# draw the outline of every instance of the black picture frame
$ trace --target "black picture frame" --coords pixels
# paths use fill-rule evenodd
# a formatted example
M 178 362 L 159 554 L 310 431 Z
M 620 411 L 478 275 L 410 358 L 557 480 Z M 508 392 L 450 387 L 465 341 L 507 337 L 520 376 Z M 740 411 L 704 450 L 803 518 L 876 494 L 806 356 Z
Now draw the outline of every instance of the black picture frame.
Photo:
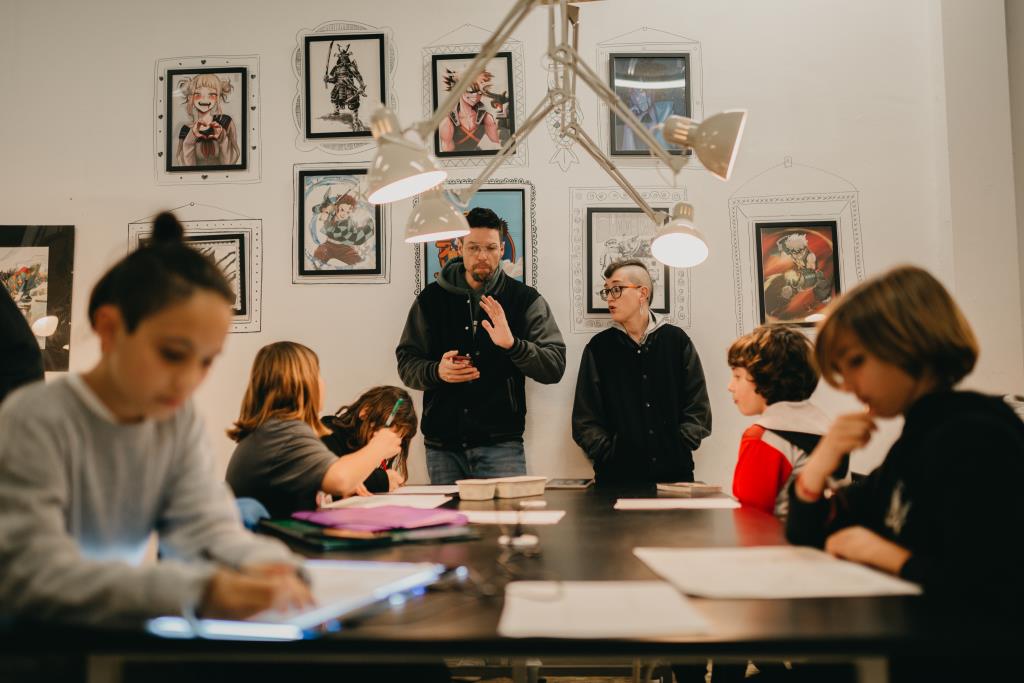
M 647 129 L 652 128 L 670 115 L 691 117 L 692 107 L 690 68 L 690 55 L 685 52 L 635 52 L 609 54 L 609 85 L 628 108 L 644 122 L 645 112 L 654 118 Z M 635 139 L 633 131 L 610 109 L 609 152 L 611 156 L 650 156 L 650 150 L 642 140 Z M 666 143 L 660 133 L 652 132 L 670 154 L 677 155 L 691 154 L 691 150 Z M 647 81 L 660 87 L 640 88 L 631 84 L 645 82 L 643 74 L 657 74 L 666 76 L 660 79 Z M 650 103 L 641 113 L 634 99 L 634 92 L 643 92 Z M 681 81 L 681 85 L 666 87 L 660 85 Z
M 202 173 L 210 171 L 247 170 L 249 165 L 248 112 L 249 108 L 248 95 L 249 71 L 247 67 L 231 67 L 168 69 L 165 75 L 166 95 L 165 99 L 166 137 L 165 170 L 170 173 Z M 181 87 L 186 77 L 215 76 L 219 74 L 235 74 L 240 84 L 237 93 L 233 88 L 229 96 L 217 103 L 223 111 L 225 105 L 236 115 L 230 119 L 237 135 L 238 159 L 235 163 L 184 164 L 179 161 L 179 143 L 191 122 L 187 113 L 182 113 L 183 106 Z
M 755 252 L 757 275 L 758 307 L 761 324 L 785 324 L 812 328 L 817 322 L 806 318 L 822 313 L 826 307 L 841 291 L 838 222 L 833 220 L 755 222 Z M 814 267 L 807 267 L 808 261 L 804 259 L 803 268 L 798 262 L 800 255 L 789 256 L 778 245 L 793 235 L 803 235 L 808 253 L 814 255 Z M 786 259 L 795 267 L 786 269 Z M 792 292 L 783 291 L 788 286 Z
M 366 105 L 378 104 L 386 106 L 387 86 L 384 33 L 328 34 L 318 34 L 305 35 L 303 42 L 304 81 L 303 86 L 304 136 L 309 139 L 350 138 L 373 137 L 368 125 L 369 115 L 375 107 Z M 313 97 L 313 81 L 320 83 L 333 94 L 339 83 L 329 89 L 326 78 L 332 74 L 331 61 L 334 57 L 336 43 L 340 49 L 348 49 L 362 79 L 365 97 L 358 96 L 359 105 L 346 123 L 344 114 L 329 113 L 330 107 L 323 104 L 320 97 Z M 375 57 L 378 78 L 364 77 L 358 63 Z M 313 56 L 320 56 L 323 42 L 327 44 L 327 58 L 323 64 L 316 64 Z M 319 124 L 314 121 L 327 119 L 329 123 Z M 357 46 L 355 52 L 350 51 L 353 44 Z M 342 130 L 345 125 L 350 130 Z M 337 113 L 342 110 L 336 106 Z M 364 114 L 359 114 L 361 108 Z M 340 46 L 346 44 L 346 48 Z
M 357 181 L 367 173 L 367 169 L 339 168 L 335 169 L 304 169 L 298 171 L 297 214 L 296 256 L 297 260 L 297 275 L 304 278 L 335 278 L 348 276 L 383 275 L 384 243 L 384 218 L 382 205 L 370 205 L 359 189 L 356 198 L 364 211 L 372 207 L 375 245 L 373 266 L 365 268 L 344 268 L 308 267 L 307 262 L 318 263 L 322 261 L 316 258 L 316 253 L 321 244 L 314 244 L 315 238 L 312 232 L 316 227 L 316 218 L 311 215 L 313 205 L 309 200 L 310 192 L 307 188 L 307 179 L 316 178 L 311 185 L 317 187 L 333 184 L 332 180 L 342 183 L 351 184 L 357 188 L 361 184 Z M 325 267 L 330 261 L 323 261 Z
M 640 214 L 646 218 L 641 208 L 635 207 L 587 207 L 584 257 L 586 264 L 586 281 L 587 313 L 610 313 L 607 305 L 600 300 L 596 292 L 602 288 L 604 283 L 603 270 L 610 262 L 628 258 L 638 258 L 648 264 L 656 290 L 651 295 L 651 311 L 666 314 L 671 311 L 672 289 L 671 271 L 669 267 L 657 261 L 650 252 L 650 243 L 654 236 L 655 228 L 651 222 L 649 236 L 635 236 L 636 244 L 632 244 L 621 254 L 612 254 L 607 251 L 595 260 L 596 240 L 601 236 L 595 235 L 594 217 L 601 214 Z M 668 207 L 652 207 L 656 211 L 668 211 Z M 656 297 L 659 281 L 661 285 L 661 297 Z
M 434 153 L 438 158 L 494 156 L 506 142 L 516 131 L 515 108 L 515 87 L 513 72 L 513 54 L 509 51 L 503 51 L 495 54 L 488 66 L 492 67 L 494 61 L 499 60 L 504 61 L 504 67 L 500 69 L 487 69 L 493 81 L 495 76 L 501 76 L 493 86 L 485 86 L 484 90 L 491 94 L 480 98 L 479 105 L 485 116 L 489 115 L 494 118 L 499 139 L 494 149 L 480 149 L 442 150 L 441 135 L 441 126 L 434 134 Z M 477 55 L 472 53 L 432 55 L 431 64 L 433 108 L 436 111 L 442 100 L 448 95 L 448 91 L 443 91 L 443 80 L 440 76 L 440 69 L 458 65 L 468 66 Z M 472 138 L 472 133 L 466 132 L 467 140 Z M 477 128 L 486 124 L 482 121 Z M 481 132 L 481 138 L 487 133 Z
M 36 251 L 40 248 L 46 248 L 47 275 L 46 280 L 46 316 L 57 316 L 58 322 L 55 332 L 44 340 L 44 346 L 41 350 L 45 371 L 68 371 L 69 365 L 71 326 L 75 231 L 74 226 L 9 226 L 0 226 L 0 286 L 7 285 L 9 275 L 5 272 L 18 262 L 16 250 L 22 249 Z M 1 295 L 8 295 L 6 290 Z

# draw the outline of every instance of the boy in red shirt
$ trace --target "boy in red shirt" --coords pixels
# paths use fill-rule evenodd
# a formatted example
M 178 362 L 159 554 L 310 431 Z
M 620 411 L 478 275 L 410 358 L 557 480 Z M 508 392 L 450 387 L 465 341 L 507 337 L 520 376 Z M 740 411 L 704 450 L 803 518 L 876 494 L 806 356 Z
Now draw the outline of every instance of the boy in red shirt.
M 787 514 L 789 484 L 803 466 L 831 422 L 830 418 L 808 400 L 817 386 L 819 375 L 813 356 L 813 345 L 801 332 L 789 327 L 775 325 L 760 327 L 736 340 L 728 350 L 728 362 L 733 372 L 728 389 L 742 415 L 758 416 L 756 422 L 743 432 L 733 482 L 733 495 L 744 505 L 783 517 Z M 848 476 L 844 465 L 834 476 L 842 480 Z

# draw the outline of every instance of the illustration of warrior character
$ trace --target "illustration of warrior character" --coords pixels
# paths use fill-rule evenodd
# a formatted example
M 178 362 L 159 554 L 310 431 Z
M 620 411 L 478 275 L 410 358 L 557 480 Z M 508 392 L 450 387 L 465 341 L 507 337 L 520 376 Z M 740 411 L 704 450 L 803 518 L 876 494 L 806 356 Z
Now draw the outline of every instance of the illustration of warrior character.
M 235 123 L 229 115 L 223 113 L 221 103 L 226 101 L 233 88 L 229 80 L 208 72 L 178 81 L 178 90 L 184 98 L 185 109 L 192 123 L 182 125 L 178 137 L 176 160 L 180 166 L 223 166 L 236 164 L 241 156 Z
M 364 252 L 375 231 L 372 221 L 358 221 L 353 215 L 357 205 L 357 200 L 349 191 L 333 198 L 327 193 L 321 203 L 312 209 L 317 216 L 318 231 L 325 239 L 315 250 L 313 255 L 316 260 L 326 263 L 333 259 L 351 266 L 365 260 L 366 256 Z
M 774 273 L 767 278 L 764 283 L 766 313 L 784 320 L 802 318 L 820 308 L 832 299 L 832 283 L 819 267 L 818 256 L 809 248 L 807 233 L 792 233 L 781 238 L 776 244 L 778 255 L 789 261 L 791 267 L 780 273 Z
M 330 98 L 335 110 L 329 117 L 337 120 L 346 121 L 350 120 L 352 131 L 361 131 L 366 130 L 366 126 L 361 120 L 358 114 L 361 102 L 361 98 L 366 97 L 366 86 L 357 64 L 353 58 L 352 59 L 351 44 L 339 49 L 335 63 L 328 74 L 325 69 L 324 79 L 325 87 L 329 84 L 334 83 Z M 330 55 L 334 45 L 333 40 L 328 53 L 328 66 L 330 63 Z M 352 114 L 347 114 L 342 110 L 349 110 Z
M 509 100 L 507 92 L 499 94 L 491 90 L 492 73 L 485 70 L 479 75 L 462 95 L 455 107 L 441 123 L 438 132 L 441 152 L 463 152 L 476 151 L 485 137 L 493 143 L 500 145 L 502 140 L 496 118 L 484 105 L 485 97 L 496 112 L 503 112 Z M 446 68 L 443 82 L 446 92 L 450 92 L 456 85 L 460 78 L 457 72 Z M 503 123 L 508 121 L 503 116 Z

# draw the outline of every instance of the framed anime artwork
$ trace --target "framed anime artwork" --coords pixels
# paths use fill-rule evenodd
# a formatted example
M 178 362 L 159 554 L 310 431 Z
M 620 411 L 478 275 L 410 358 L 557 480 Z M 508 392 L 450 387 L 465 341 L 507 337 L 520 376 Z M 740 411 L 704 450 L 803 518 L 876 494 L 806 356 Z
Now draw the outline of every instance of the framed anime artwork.
M 689 53 L 647 53 L 609 53 L 609 85 L 630 110 L 671 154 L 685 154 L 684 149 L 667 144 L 657 127 L 672 115 L 691 117 L 690 73 Z M 617 116 L 610 111 L 610 135 L 609 150 L 611 155 L 622 156 L 649 156 L 649 147 Z
M 202 220 L 182 221 L 185 241 L 192 247 L 212 260 L 224 274 L 235 294 L 231 333 L 257 332 L 261 331 L 262 247 L 262 221 L 257 219 L 233 219 L 229 220 Z M 129 223 L 129 248 L 134 250 L 148 242 L 152 238 L 153 222 Z
M 0 296 L 10 296 L 31 326 L 45 316 L 56 317 L 56 329 L 48 336 L 36 336 L 46 371 L 68 371 L 71 333 L 71 303 L 74 263 L 74 226 L 0 226 L 0 290 Z
M 497 53 L 484 70 L 467 88 L 461 81 L 463 72 L 475 58 L 476 54 L 433 54 L 431 60 L 433 106 L 435 110 L 452 90 L 466 88 L 454 108 L 442 122 L 434 137 L 435 155 L 440 158 L 449 157 L 495 155 L 516 130 L 513 78 L 513 56 L 510 51 Z
M 837 221 L 833 220 L 757 222 L 755 228 L 758 294 L 761 324 L 785 323 L 811 327 L 829 303 L 840 293 L 840 284 Z
M 656 231 L 654 224 L 639 207 L 586 207 L 585 256 L 586 313 L 609 313 L 607 302 L 602 301 L 598 293 L 604 286 L 604 270 L 612 262 L 627 259 L 639 259 L 645 264 L 652 279 L 651 310 L 660 313 L 668 313 L 671 306 L 671 275 L 669 267 L 662 264 L 653 257 L 650 246 Z M 652 207 L 657 211 L 667 211 L 669 207 Z
M 248 67 L 167 69 L 165 79 L 166 88 L 165 107 L 166 125 L 165 170 L 169 173 L 244 170 L 248 165 Z
M 304 134 L 307 139 L 328 138 L 373 138 L 368 123 L 370 113 L 379 106 L 386 104 L 385 33 L 359 33 L 345 34 L 315 33 L 305 36 L 303 41 L 304 77 Z
M 387 279 L 385 214 L 384 207 L 370 204 L 364 194 L 365 167 L 311 167 L 296 166 L 296 221 L 294 237 L 295 250 L 293 281 L 299 283 L 357 283 L 383 282 Z
M 535 209 L 532 183 L 521 179 L 499 179 L 490 182 L 474 194 L 467 207 L 467 211 L 480 207 L 492 209 L 506 225 L 503 237 L 503 250 L 500 265 L 505 274 L 526 284 L 536 287 L 537 271 Z M 417 292 L 437 279 L 445 266 L 453 258 L 460 256 L 461 240 L 457 238 L 426 243 L 422 249 L 422 267 L 418 254 L 417 267 L 423 269 L 416 274 Z

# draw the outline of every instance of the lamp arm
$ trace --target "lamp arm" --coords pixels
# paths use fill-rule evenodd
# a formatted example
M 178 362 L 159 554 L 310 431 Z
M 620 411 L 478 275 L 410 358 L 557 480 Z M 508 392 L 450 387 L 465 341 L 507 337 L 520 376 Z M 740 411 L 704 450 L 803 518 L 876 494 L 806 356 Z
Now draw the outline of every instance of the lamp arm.
M 483 71 L 488 63 L 525 18 L 541 0 L 518 0 L 500 24 L 498 30 L 482 45 L 479 53 L 463 72 L 456 87 L 453 87 L 446 97 L 438 106 L 430 118 L 412 125 L 421 138 L 425 140 L 436 131 L 446 116 L 454 109 L 462 95 Z
M 657 226 L 661 225 L 669 218 L 665 212 L 655 211 L 639 192 L 611 162 L 598 146 L 582 129 L 573 127 L 566 134 L 576 141 L 595 161 L 624 191 L 652 221 Z
M 570 65 L 572 69 L 609 107 L 648 146 L 650 152 L 664 163 L 674 172 L 678 172 L 689 160 L 686 156 L 671 156 L 649 131 L 625 105 L 615 92 L 604 83 L 600 78 L 580 57 L 576 50 L 572 49 L 570 55 Z
M 531 132 L 557 106 L 556 101 L 547 94 L 523 123 L 509 138 L 469 187 L 460 192 L 454 193 L 459 205 L 466 206 L 472 197 L 512 152 L 517 144 Z

